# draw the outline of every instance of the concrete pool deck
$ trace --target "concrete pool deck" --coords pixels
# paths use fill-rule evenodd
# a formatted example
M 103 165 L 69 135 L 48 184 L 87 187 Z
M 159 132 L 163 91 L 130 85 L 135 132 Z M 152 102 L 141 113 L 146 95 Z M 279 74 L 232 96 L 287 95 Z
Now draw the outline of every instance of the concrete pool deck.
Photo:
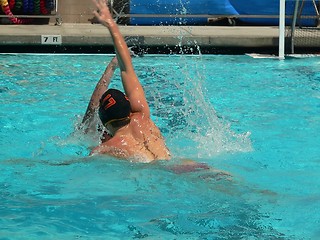
M 198 46 L 209 49 L 214 48 L 271 48 L 278 49 L 278 41 L 279 31 L 277 26 L 120 26 L 120 30 L 127 39 L 129 45 L 133 45 L 141 47 L 157 47 L 164 46 L 168 47 L 183 46 Z M 95 47 L 99 46 L 101 47 L 112 46 L 111 38 L 106 28 L 98 24 L 70 24 L 64 23 L 59 26 L 51 24 L 47 25 L 0 25 L 0 52 L 5 52 L 9 48 L 12 52 L 16 48 L 27 47 L 50 47 L 54 46 L 65 47 L 72 46 Z M 320 48 L 320 41 L 318 46 L 311 46 Z

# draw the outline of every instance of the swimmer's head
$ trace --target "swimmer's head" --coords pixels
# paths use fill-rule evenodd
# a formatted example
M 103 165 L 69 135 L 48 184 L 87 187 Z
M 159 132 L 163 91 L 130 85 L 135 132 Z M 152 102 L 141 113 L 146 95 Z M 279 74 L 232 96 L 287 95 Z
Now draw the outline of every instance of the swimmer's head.
M 125 125 L 129 123 L 130 121 L 130 116 L 131 110 L 130 103 L 128 99 L 125 95 L 125 94 L 120 91 L 116 89 L 108 89 L 102 96 L 100 100 L 99 115 L 100 118 L 104 126 L 108 125 L 106 124 L 110 124 L 114 127 L 120 127 Z

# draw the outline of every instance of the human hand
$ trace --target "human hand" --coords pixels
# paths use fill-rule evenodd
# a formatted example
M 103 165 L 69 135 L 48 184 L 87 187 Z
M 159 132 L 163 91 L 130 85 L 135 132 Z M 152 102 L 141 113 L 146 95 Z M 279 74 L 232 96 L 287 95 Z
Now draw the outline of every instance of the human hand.
M 115 23 L 113 19 L 109 9 L 107 5 L 106 0 L 92 0 L 93 2 L 96 6 L 98 10 L 96 10 L 93 12 L 95 16 L 101 24 L 107 27 Z

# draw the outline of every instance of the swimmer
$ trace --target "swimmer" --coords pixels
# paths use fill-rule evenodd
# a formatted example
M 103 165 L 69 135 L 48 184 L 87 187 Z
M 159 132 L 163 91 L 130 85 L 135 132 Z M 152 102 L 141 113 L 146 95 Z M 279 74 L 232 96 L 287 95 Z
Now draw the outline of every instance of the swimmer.
M 140 162 L 153 162 L 157 160 L 169 160 L 171 156 L 170 152 L 160 131 L 150 117 L 150 109 L 146 99 L 145 94 L 132 65 L 130 52 L 125 41 L 112 17 L 105 0 L 93 0 L 97 8 L 94 14 L 97 20 L 108 29 L 113 41 L 116 55 L 108 65 L 104 73 L 97 84 L 95 89 L 91 97 L 87 110 L 82 123 L 87 127 L 84 132 L 96 131 L 97 122 L 95 113 L 98 112 L 100 120 L 104 127 L 104 132 L 101 140 L 101 144 L 91 151 L 90 155 L 103 154 L 107 154 L 117 158 Z M 198 163 L 192 160 L 187 160 L 178 164 L 167 166 L 167 169 L 178 174 L 204 170 L 212 171 L 212 168 L 203 163 Z M 124 93 L 116 89 L 109 89 L 108 87 L 114 72 L 119 66 L 122 85 L 124 89 Z
M 164 139 L 160 131 L 150 117 L 150 109 L 146 99 L 144 91 L 134 70 L 131 60 L 130 52 L 124 39 L 110 13 L 105 0 L 93 0 L 97 8 L 94 14 L 98 21 L 109 30 L 117 56 L 110 62 L 98 83 L 93 93 L 83 120 L 88 126 L 87 131 L 90 131 L 95 126 L 94 117 L 94 113 L 98 110 L 100 119 L 105 129 L 104 136 L 101 140 L 101 144 L 91 151 L 90 155 L 101 154 L 107 154 L 119 158 L 142 162 L 151 162 L 157 160 L 169 160 L 171 156 Z M 116 89 L 107 89 L 111 78 L 117 66 L 119 67 L 124 93 Z

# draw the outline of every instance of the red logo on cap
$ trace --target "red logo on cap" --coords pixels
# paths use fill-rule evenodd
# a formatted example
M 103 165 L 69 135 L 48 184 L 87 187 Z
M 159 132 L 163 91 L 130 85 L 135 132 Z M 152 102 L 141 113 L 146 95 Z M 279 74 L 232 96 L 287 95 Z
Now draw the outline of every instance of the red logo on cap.
M 115 99 L 110 95 L 112 94 L 108 94 L 103 100 L 102 105 L 106 102 L 104 101 L 108 101 L 108 104 L 103 108 L 106 110 L 112 106 L 116 104 L 116 103 Z

